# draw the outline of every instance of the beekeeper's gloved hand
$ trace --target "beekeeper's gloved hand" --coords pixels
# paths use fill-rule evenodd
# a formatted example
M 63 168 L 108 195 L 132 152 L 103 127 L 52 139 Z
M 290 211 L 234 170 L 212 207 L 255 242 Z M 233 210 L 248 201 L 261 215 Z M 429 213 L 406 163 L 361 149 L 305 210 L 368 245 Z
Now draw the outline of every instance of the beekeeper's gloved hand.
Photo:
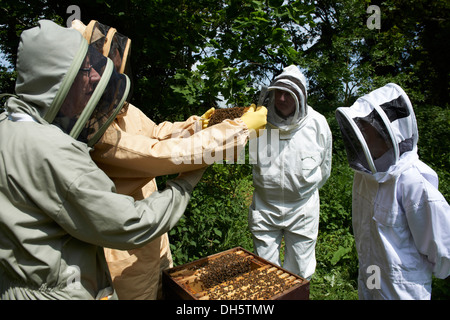
M 215 109 L 216 108 L 212 107 L 201 116 L 202 125 L 202 129 L 204 129 L 208 127 L 209 121 L 211 117 L 215 110 Z
M 249 110 L 243 114 L 241 118 L 247 126 L 250 132 L 252 130 L 256 131 L 256 136 L 258 137 L 260 133 L 259 134 L 259 130 L 264 129 L 267 122 L 267 108 L 263 106 L 256 108 L 256 104 L 252 104 L 249 108 Z
M 207 167 L 207 166 L 204 167 L 196 170 L 180 173 L 176 179 L 180 179 L 184 180 L 190 184 L 193 188 L 195 187 L 202 177 L 203 174 Z

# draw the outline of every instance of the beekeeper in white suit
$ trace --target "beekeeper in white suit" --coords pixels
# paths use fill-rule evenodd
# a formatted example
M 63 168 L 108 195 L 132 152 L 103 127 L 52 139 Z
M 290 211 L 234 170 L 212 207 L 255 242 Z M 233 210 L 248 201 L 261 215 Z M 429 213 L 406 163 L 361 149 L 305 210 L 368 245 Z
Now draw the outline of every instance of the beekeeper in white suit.
M 359 299 L 430 299 L 431 293 L 432 274 L 438 278 L 447 278 L 450 273 L 450 209 L 448 203 L 438 190 L 438 177 L 432 169 L 419 160 L 417 152 L 418 133 L 416 120 L 410 100 L 404 91 L 396 84 L 389 84 L 360 98 L 349 108 L 337 108 L 336 115 L 345 143 L 349 164 L 355 170 L 352 201 L 353 228 L 359 260 Z
M 322 187 L 330 175 L 332 151 L 332 136 L 326 118 L 307 105 L 307 94 L 306 79 L 297 66 L 291 65 L 283 70 L 268 88 L 261 102 L 268 110 L 266 132 L 258 138 L 257 163 L 253 165 L 253 180 L 254 188 L 253 199 L 249 212 L 249 227 L 253 237 L 255 252 L 260 256 L 281 266 L 280 248 L 283 237 L 285 242 L 284 268 L 307 279 L 311 277 L 315 270 L 315 246 L 318 232 L 320 203 L 318 189 Z

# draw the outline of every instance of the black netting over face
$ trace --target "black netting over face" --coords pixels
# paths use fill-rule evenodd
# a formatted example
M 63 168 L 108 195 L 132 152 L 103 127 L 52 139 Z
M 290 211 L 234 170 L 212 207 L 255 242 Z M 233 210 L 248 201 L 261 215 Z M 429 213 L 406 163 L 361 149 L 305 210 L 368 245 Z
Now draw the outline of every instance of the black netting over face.
M 101 98 L 79 136 L 78 140 L 85 142 L 91 145 L 95 144 L 102 135 L 97 133 L 103 133 L 108 125 L 116 116 L 120 111 L 124 104 L 124 102 L 127 97 L 129 90 L 129 82 L 127 76 L 122 74 L 117 73 L 114 69 L 104 92 Z
M 97 22 L 96 21 L 91 30 L 89 27 L 88 31 L 90 31 L 88 38 L 89 43 L 92 47 L 96 48 L 98 52 L 100 52 L 103 56 L 103 50 L 107 35 L 108 31 L 110 27 Z
M 129 60 L 131 42 L 128 37 L 124 36 L 119 33 L 115 32 L 111 43 L 108 56 L 114 63 L 116 70 L 120 73 L 126 73 L 130 78 L 131 74 L 131 68 L 129 64 Z
M 340 127 L 349 164 L 350 167 L 356 170 L 365 172 L 372 173 L 364 151 L 364 148 L 357 136 L 354 129 L 349 121 L 345 116 L 338 112 L 337 111 L 336 116 L 337 120 Z
M 116 29 L 93 20 L 87 29 L 87 38 L 90 43 L 94 47 L 102 54 L 110 58 L 114 63 L 117 72 L 129 75 L 130 69 L 129 62 L 129 57 L 131 44 L 131 40 L 127 37 L 117 32 Z
M 59 111 L 52 123 L 60 128 L 69 135 L 70 133 L 91 99 L 102 77 L 106 65 L 107 59 L 94 48 L 90 46 L 85 58 Z
M 125 74 L 127 75 L 129 79 L 132 79 L 132 73 L 130 59 L 131 45 L 131 41 L 128 37 L 124 36 L 117 32 L 115 32 L 110 47 L 108 57 L 113 61 L 115 69 L 118 73 Z M 128 95 L 128 99 L 131 99 L 133 88 L 133 83 L 134 82 L 130 81 L 130 92 Z
M 95 21 L 92 21 L 88 30 L 89 34 L 87 39 L 90 39 L 92 46 L 96 48 L 100 53 L 112 60 L 115 70 L 119 73 L 123 73 L 127 75 L 129 79 L 132 78 L 130 59 L 129 58 L 131 50 L 131 40 L 127 37 L 117 32 L 116 29 Z M 129 96 L 131 96 L 131 87 Z
M 371 156 L 373 162 L 377 172 L 386 172 L 391 165 L 395 164 L 395 153 L 393 144 L 387 127 L 381 117 L 375 109 L 366 117 L 353 118 L 363 136 L 369 149 Z
M 99 139 L 102 133 L 122 108 L 125 100 L 129 92 L 129 81 L 127 76 L 116 72 L 111 61 L 105 57 L 93 46 L 89 46 L 88 52 L 80 69 L 60 109 L 53 122 L 65 132 L 80 141 L 90 144 L 92 139 Z

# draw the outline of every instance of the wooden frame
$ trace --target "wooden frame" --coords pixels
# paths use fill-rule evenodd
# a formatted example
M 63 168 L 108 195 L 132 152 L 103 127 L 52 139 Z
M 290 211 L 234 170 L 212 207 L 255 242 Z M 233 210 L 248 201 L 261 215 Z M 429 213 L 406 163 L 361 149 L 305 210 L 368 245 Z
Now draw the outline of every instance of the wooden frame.
M 169 269 L 163 271 L 163 291 L 166 299 L 197 300 L 214 300 L 210 296 L 214 288 L 205 289 L 204 285 L 200 279 L 203 264 L 228 254 L 233 253 L 250 260 L 250 272 L 238 276 L 234 279 L 228 280 L 216 286 L 216 290 L 224 290 L 228 293 L 220 298 L 228 300 L 237 299 L 241 300 L 246 299 L 252 300 L 261 299 L 262 296 L 268 297 L 270 290 L 274 290 L 274 295 L 265 299 L 272 300 L 309 300 L 309 281 L 282 268 L 240 247 L 236 247 L 189 263 Z M 251 289 L 251 293 L 246 291 L 252 285 L 242 285 L 236 286 L 236 279 L 243 279 L 251 274 L 261 274 L 262 278 L 272 272 L 271 276 L 275 276 L 285 281 L 287 289 L 274 289 L 263 284 Z M 242 294 L 243 292 L 247 292 L 243 298 Z

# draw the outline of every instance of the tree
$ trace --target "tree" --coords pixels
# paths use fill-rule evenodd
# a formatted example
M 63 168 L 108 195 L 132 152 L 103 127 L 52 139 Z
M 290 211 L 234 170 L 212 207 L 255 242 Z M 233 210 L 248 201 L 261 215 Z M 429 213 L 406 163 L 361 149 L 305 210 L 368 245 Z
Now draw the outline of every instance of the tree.
M 173 86 L 175 92 L 180 93 L 187 102 L 198 101 L 211 101 L 222 95 L 229 105 L 243 105 L 255 102 L 257 93 L 261 84 L 270 81 L 273 75 L 278 73 L 287 65 L 294 63 L 298 64 L 300 60 L 300 50 L 303 43 L 301 26 L 312 23 L 311 14 L 314 6 L 298 1 L 218 1 L 219 10 L 215 12 L 208 12 L 204 19 L 206 30 L 204 37 L 204 43 L 197 58 L 197 70 L 188 69 L 179 71 L 176 76 L 178 83 Z M 192 79 L 196 79 L 197 86 L 192 85 Z
M 365 18 L 367 5 L 364 1 L 348 0 L 337 2 L 326 0 L 315 1 L 314 21 L 315 25 L 308 32 L 307 37 L 312 40 L 312 44 L 305 52 L 302 65 L 307 71 L 311 93 L 309 98 L 313 106 L 323 112 L 333 110 L 341 106 L 350 106 L 355 99 L 357 90 L 360 85 L 362 70 L 365 67 L 360 64 L 361 54 L 361 49 L 364 44 L 362 35 L 366 26 Z
M 302 56 L 301 63 L 309 78 L 312 105 L 321 111 L 334 110 L 340 106 L 350 106 L 357 97 L 391 82 L 395 82 L 404 88 L 416 106 L 424 103 L 445 106 L 449 105 L 450 65 L 446 57 L 450 44 L 444 40 L 450 36 L 450 4 L 446 1 L 409 1 L 405 0 L 377 1 L 367 1 L 345 0 L 337 2 L 326 0 L 315 1 L 315 10 L 313 14 L 315 26 L 307 30 L 309 39 L 314 39 L 313 43 Z M 366 11 L 369 5 L 378 5 L 381 13 L 381 29 L 368 29 L 366 22 L 370 15 Z

